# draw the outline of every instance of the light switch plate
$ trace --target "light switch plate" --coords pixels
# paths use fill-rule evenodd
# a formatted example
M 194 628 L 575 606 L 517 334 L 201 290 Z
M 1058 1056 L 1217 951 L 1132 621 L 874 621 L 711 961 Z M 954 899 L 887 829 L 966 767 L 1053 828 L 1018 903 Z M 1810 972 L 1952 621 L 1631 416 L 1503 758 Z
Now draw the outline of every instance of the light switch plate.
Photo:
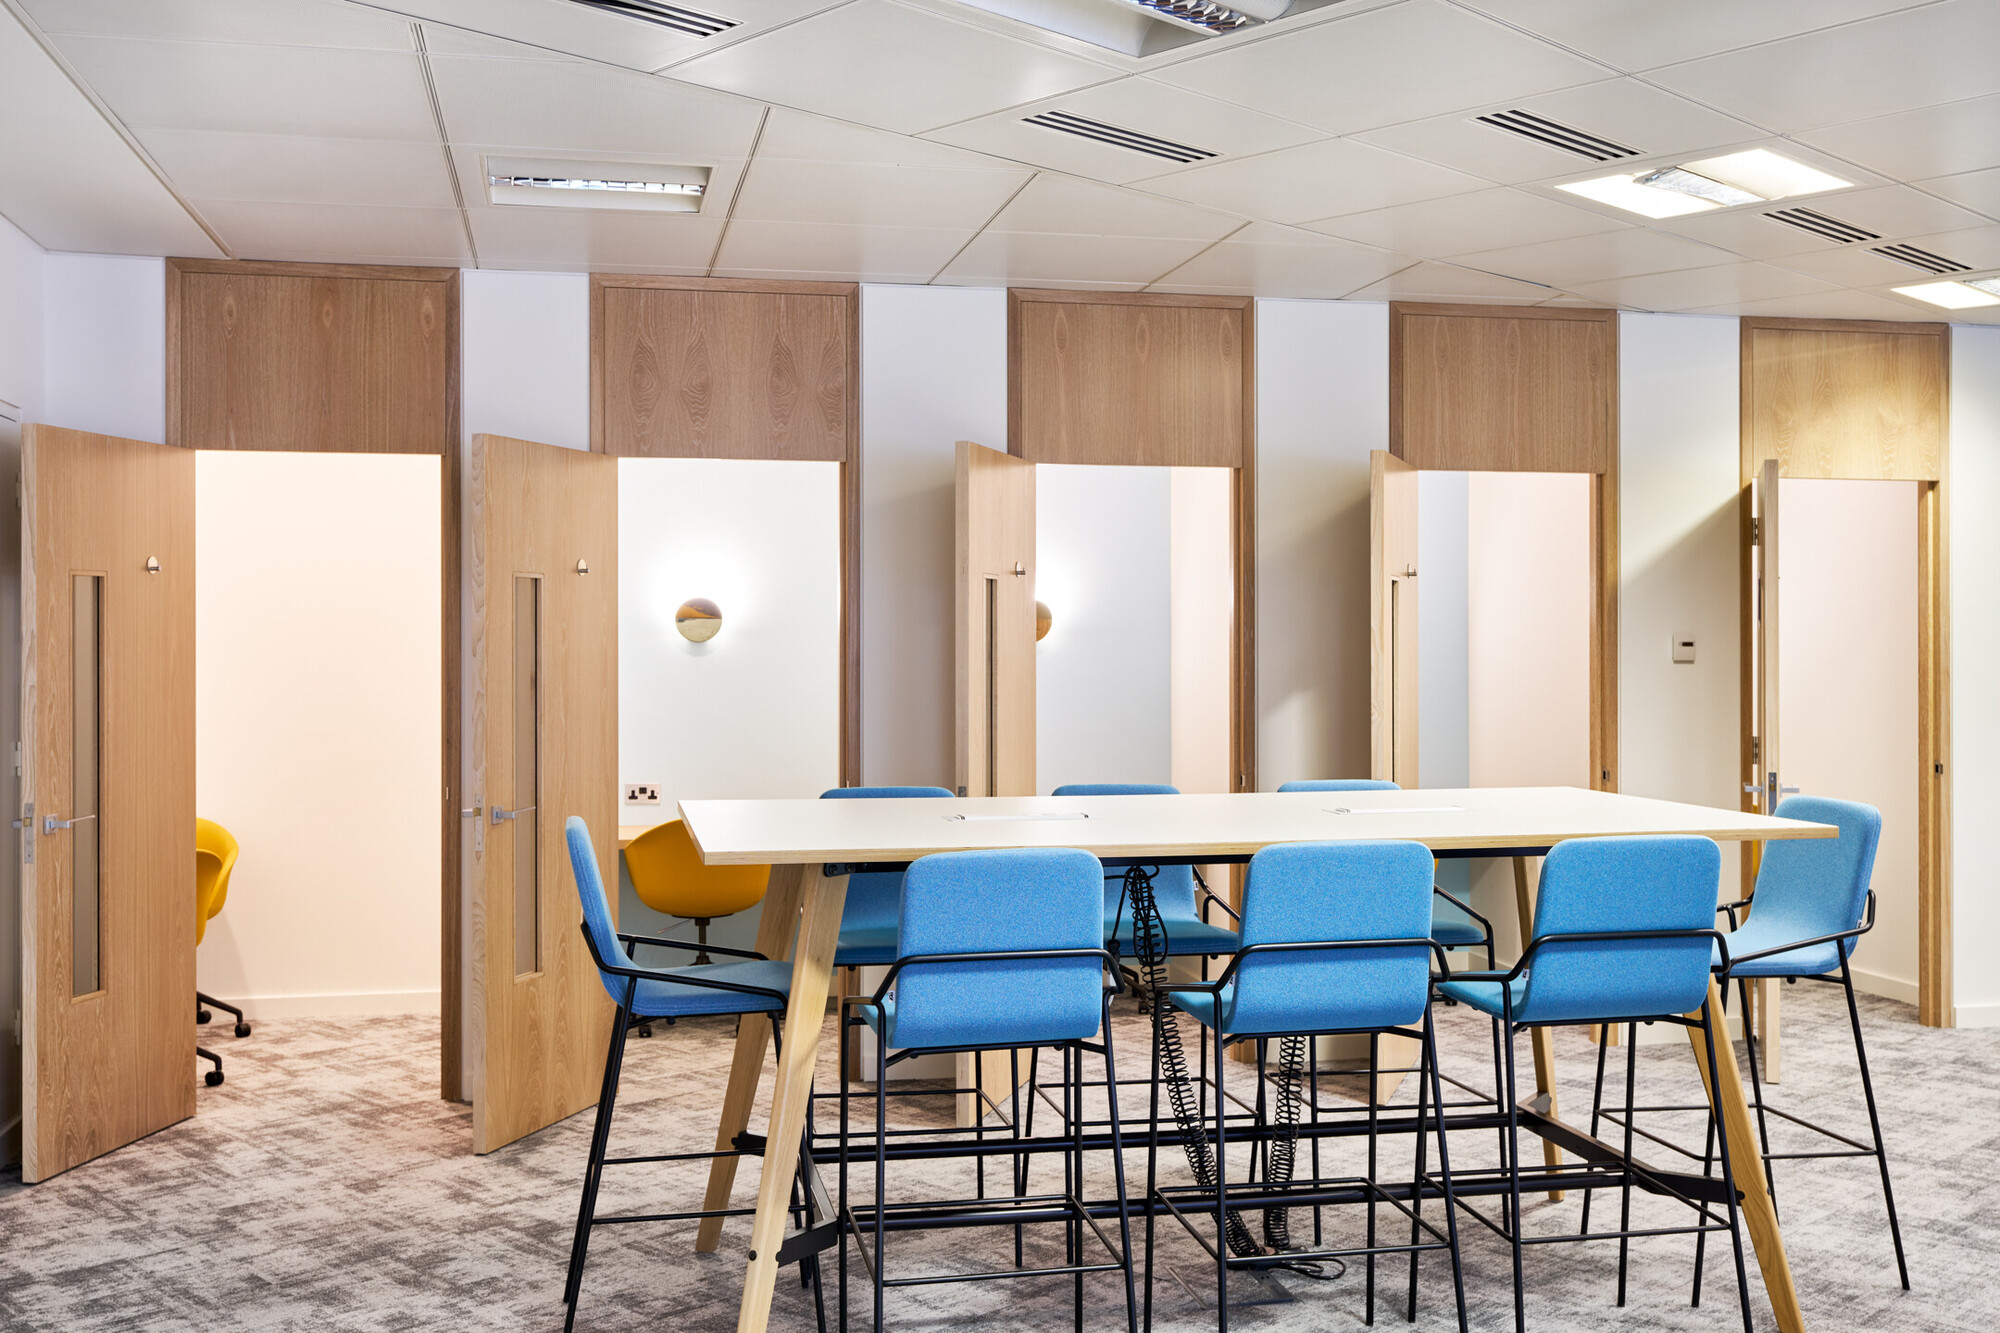
M 1672 640 L 1672 663 L 1677 664 L 1693 664 L 1696 659 L 1696 644 L 1693 636 L 1676 634 Z
M 628 783 L 625 787 L 625 800 L 627 804 L 656 805 L 661 803 L 660 789 L 657 784 L 641 783 Z

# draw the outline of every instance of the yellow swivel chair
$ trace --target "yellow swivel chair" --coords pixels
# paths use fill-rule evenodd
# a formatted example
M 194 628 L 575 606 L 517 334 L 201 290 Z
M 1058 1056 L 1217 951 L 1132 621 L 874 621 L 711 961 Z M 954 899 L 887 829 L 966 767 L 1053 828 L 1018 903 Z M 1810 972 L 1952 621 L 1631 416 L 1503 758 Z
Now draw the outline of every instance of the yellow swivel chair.
M 221 911 L 226 900 L 230 878 L 239 850 L 237 841 L 224 827 L 210 820 L 198 818 L 196 822 L 195 911 L 197 946 L 204 936 L 208 921 Z M 211 1021 L 211 1007 L 235 1015 L 234 1035 L 239 1038 L 249 1036 L 252 1030 L 241 1009 L 213 998 L 196 990 L 196 1017 L 198 1025 Z M 220 1056 L 197 1046 L 197 1056 L 213 1063 L 215 1067 L 205 1074 L 206 1085 L 213 1087 L 224 1081 Z
M 708 866 L 703 863 L 682 820 L 676 819 L 652 827 L 631 842 L 624 851 L 627 871 L 637 896 L 649 908 L 664 915 L 693 920 L 697 929 L 697 965 L 711 963 L 707 948 L 707 929 L 713 919 L 744 911 L 760 903 L 767 890 L 770 866 Z M 640 1036 L 651 1036 L 650 1023 L 639 1023 L 637 1030 Z

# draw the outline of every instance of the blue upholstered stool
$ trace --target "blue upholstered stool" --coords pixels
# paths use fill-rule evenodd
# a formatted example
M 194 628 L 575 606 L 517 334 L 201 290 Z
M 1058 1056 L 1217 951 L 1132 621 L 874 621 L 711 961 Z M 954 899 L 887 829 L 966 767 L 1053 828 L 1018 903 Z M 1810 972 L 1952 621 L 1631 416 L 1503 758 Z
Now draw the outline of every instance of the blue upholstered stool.
M 616 933 L 598 859 L 584 820 L 571 815 L 565 827 L 570 862 L 583 912 L 582 929 L 589 953 L 616 1008 L 564 1291 L 565 1331 L 573 1327 L 590 1232 L 595 1225 L 617 1222 L 694 1220 L 719 1214 L 696 1211 L 598 1218 L 594 1209 L 604 1166 L 709 1159 L 734 1153 L 712 1152 L 607 1158 L 608 1140 L 627 1034 L 635 1022 L 702 1015 L 781 1014 L 788 1004 L 791 964 L 768 960 L 757 954 L 707 945 L 708 953 L 729 955 L 739 961 L 670 968 L 642 968 L 633 959 L 627 946 L 648 945 L 697 953 L 701 947 L 693 942 Z M 824 1329 L 823 1295 L 818 1288 L 818 1264 L 810 1257 L 801 1262 L 802 1276 L 814 1284 L 820 1327 Z M 797 1194 L 811 1224 L 810 1190 Z M 754 1208 L 723 1210 L 723 1216 L 750 1215 Z M 779 1042 L 781 1023 L 772 1022 L 773 1042 Z M 805 1170 L 810 1155 L 801 1155 L 801 1171 Z
M 1233 920 L 1236 913 L 1204 884 L 1198 885 L 1194 866 L 1166 865 L 1152 868 L 1153 892 L 1171 957 L 1214 957 L 1235 952 L 1238 936 L 1235 930 L 1208 922 L 1208 907 L 1217 906 Z M 1122 958 L 1134 957 L 1134 917 L 1125 890 L 1125 869 L 1115 868 L 1106 871 L 1104 887 L 1104 927 L 1107 944 Z M 1063 797 L 1146 795 L 1179 795 L 1179 789 L 1169 784 L 1131 783 L 1073 783 L 1056 787 L 1051 795 Z
M 835 967 L 889 966 L 896 958 L 896 930 L 903 875 L 896 871 L 861 873 L 849 876 L 834 960 Z M 821 799 L 873 799 L 950 798 L 953 794 L 945 788 L 932 786 L 835 787 L 822 793 Z
M 1467 1326 L 1445 1126 L 1435 1110 L 1443 1101 L 1430 1008 L 1431 960 L 1444 955 L 1429 937 L 1432 859 L 1427 847 L 1412 841 L 1287 843 L 1264 848 L 1252 858 L 1245 889 L 1240 949 L 1215 982 L 1166 985 L 1173 1006 L 1214 1033 L 1216 1105 L 1211 1152 L 1206 1120 L 1196 1108 L 1190 1073 L 1178 1062 L 1179 1038 L 1162 1024 L 1156 1031 L 1147 1189 L 1147 1319 L 1150 1327 L 1154 1216 L 1165 1208 L 1215 1256 L 1218 1329 L 1228 1329 L 1229 1271 L 1307 1265 L 1316 1260 L 1362 1255 L 1367 1262 L 1367 1320 L 1373 1322 L 1376 1255 L 1406 1252 L 1410 1257 L 1409 1318 L 1415 1317 L 1418 1257 L 1425 1250 L 1446 1250 L 1451 1262 L 1461 1333 Z M 1259 1078 L 1259 1138 L 1249 1156 L 1264 1159 L 1265 1180 L 1230 1184 L 1227 1173 L 1228 1116 L 1223 1114 L 1227 1045 L 1256 1041 L 1261 1074 L 1267 1040 L 1388 1032 L 1414 1038 L 1421 1043 L 1415 1165 L 1408 1205 L 1387 1194 L 1375 1178 L 1377 1115 L 1370 1105 L 1368 1175 L 1350 1180 L 1289 1181 L 1273 1159 L 1289 1164 L 1295 1146 L 1281 1131 L 1296 1106 L 1281 1109 L 1275 1132 L 1262 1112 L 1266 1101 Z M 1266 1208 L 1264 1234 L 1268 1247 L 1258 1245 L 1231 1199 L 1248 1193 L 1285 1197 L 1318 1208 L 1332 1192 L 1361 1194 L 1368 1208 L 1366 1245 L 1336 1249 L 1285 1248 L 1284 1207 Z M 1160 1092 L 1164 1084 L 1197 1185 L 1162 1188 L 1159 1182 Z M 1376 1214 L 1383 1203 L 1411 1222 L 1408 1244 L 1377 1244 Z M 1426 1188 L 1440 1188 L 1445 1199 L 1443 1231 L 1420 1215 Z M 1214 1243 L 1194 1229 L 1195 1206 L 1214 1218 Z M 1438 1175 L 1426 1168 L 1427 1133 L 1438 1137 Z
M 1120 1124 L 1114 1099 L 1109 1120 L 1120 1238 L 1115 1246 L 1084 1207 L 1082 1116 L 1068 1113 L 1063 1137 L 1036 1143 L 1063 1156 L 1065 1186 L 1060 1194 L 892 1204 L 887 1197 L 887 1073 L 891 1062 L 931 1052 L 974 1052 L 1052 1046 L 1062 1049 L 1066 1065 L 1089 1051 L 1103 1056 L 1107 1082 L 1116 1080 L 1108 1002 L 1116 987 L 1113 960 L 1102 939 L 1103 868 L 1092 854 L 1070 849 L 1015 849 L 937 854 L 913 862 L 903 877 L 896 959 L 874 995 L 850 997 L 843 1006 L 841 1120 L 839 1207 L 842 1219 L 839 1310 L 845 1327 L 848 1235 L 873 1237 L 861 1252 L 874 1287 L 874 1329 L 881 1331 L 886 1288 L 984 1279 L 1063 1275 L 1073 1277 L 1076 1328 L 1083 1328 L 1083 1279 L 1088 1273 L 1119 1272 L 1124 1277 L 1128 1333 L 1137 1331 L 1131 1246 Z M 890 1277 L 885 1270 L 888 1231 L 930 1227 L 1008 1226 L 1016 1229 L 1016 1266 L 993 1272 Z M 848 1191 L 852 1152 L 846 1044 L 857 1021 L 875 1031 L 874 1197 L 856 1209 Z M 1065 1263 L 1035 1270 L 1021 1266 L 1020 1228 L 1037 1223 L 1061 1223 L 1065 1232 Z M 1018 1154 L 1019 1138 L 989 1146 L 975 1139 L 972 1154 Z M 1087 1235 L 1102 1242 L 1108 1258 L 1086 1263 Z
M 1522 1180 L 1514 1048 L 1518 1031 L 1544 1025 L 1630 1023 L 1622 1163 L 1613 1168 L 1550 1169 L 1532 1188 L 1558 1189 L 1579 1183 L 1586 1192 L 1583 1228 L 1576 1235 L 1536 1235 L 1533 1242 L 1619 1239 L 1618 1305 L 1623 1305 L 1630 1237 L 1728 1230 L 1733 1245 L 1744 1329 L 1753 1328 L 1736 1193 L 1726 1137 L 1722 1140 L 1726 1221 L 1716 1223 L 1708 1205 L 1650 1178 L 1648 1185 L 1696 1209 L 1699 1221 L 1689 1227 L 1631 1230 L 1630 1217 L 1636 1023 L 1667 1021 L 1701 1030 L 1710 1069 L 1718 1056 L 1706 1005 L 1714 962 L 1726 964 L 1730 951 L 1713 925 L 1721 853 L 1712 840 L 1692 835 L 1579 839 L 1557 844 L 1543 861 L 1531 940 L 1512 970 L 1461 974 L 1438 985 L 1439 992 L 1490 1015 L 1494 1021 L 1495 1075 L 1507 1116 L 1501 1146 L 1507 1187 L 1499 1227 L 1512 1244 L 1516 1329 L 1524 1331 Z M 1618 1231 L 1591 1233 L 1587 1219 L 1591 1190 L 1616 1184 L 1624 1201 Z M 1711 1132 L 1722 1134 L 1720 1118 L 1709 1110 Z

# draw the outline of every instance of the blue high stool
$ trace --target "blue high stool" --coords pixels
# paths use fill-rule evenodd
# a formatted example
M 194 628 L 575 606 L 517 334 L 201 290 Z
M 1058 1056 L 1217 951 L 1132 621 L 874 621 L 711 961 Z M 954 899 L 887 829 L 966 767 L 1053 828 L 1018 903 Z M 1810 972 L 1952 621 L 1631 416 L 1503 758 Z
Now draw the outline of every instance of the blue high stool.
M 1514 1037 L 1522 1030 L 1547 1025 L 1673 1023 L 1702 1031 L 1708 1069 L 1716 1069 L 1717 1041 L 1706 1004 L 1714 961 L 1727 968 L 1730 948 L 1713 924 L 1721 857 L 1714 841 L 1697 835 L 1578 839 L 1557 844 L 1543 861 L 1531 938 L 1519 961 L 1509 970 L 1459 974 L 1440 984 L 1437 990 L 1493 1017 L 1496 1075 L 1507 1115 L 1501 1145 L 1507 1187 L 1499 1224 L 1468 1207 L 1470 1213 L 1511 1243 L 1516 1333 L 1526 1331 L 1522 1262 L 1524 1245 L 1616 1238 L 1620 1241 L 1617 1303 L 1623 1307 L 1630 1237 L 1653 1236 L 1727 1230 L 1732 1240 L 1744 1329 L 1751 1333 L 1752 1321 L 1736 1191 L 1725 1129 L 1709 1107 L 1711 1131 L 1721 1136 L 1726 1220 L 1714 1223 L 1708 1205 L 1648 1176 L 1644 1187 L 1686 1203 L 1699 1217 L 1691 1227 L 1632 1229 L 1630 1222 L 1636 1039 L 1629 1043 L 1623 1157 L 1612 1180 L 1594 1166 L 1546 1171 L 1548 1189 L 1573 1181 L 1586 1190 L 1585 1225 L 1580 1233 L 1524 1238 Z M 1622 1190 L 1621 1222 L 1616 1232 L 1588 1232 L 1589 1192 L 1615 1183 Z
M 1135 1296 L 1121 1126 L 1114 1097 L 1109 1122 L 1120 1229 L 1115 1245 L 1083 1203 L 1084 1137 L 1080 1107 L 1066 1106 L 1065 1140 L 1037 1141 L 1037 1149 L 1060 1150 L 1066 1167 L 1062 1194 L 891 1204 L 887 1200 L 887 1070 L 894 1061 L 934 1052 L 973 1052 L 1059 1046 L 1067 1065 L 1092 1051 L 1104 1059 L 1107 1083 L 1116 1084 L 1109 1006 L 1116 989 L 1115 961 L 1101 940 L 1102 866 L 1090 853 L 1071 849 L 1011 849 L 935 854 L 913 862 L 903 876 L 896 959 L 875 994 L 848 998 L 839 1026 L 845 1074 L 849 1033 L 857 1021 L 875 1031 L 875 1190 L 872 1204 L 856 1213 L 849 1191 L 850 1152 L 841 1153 L 838 1209 L 842 1220 L 838 1309 L 841 1329 L 846 1329 L 847 1239 L 871 1235 L 874 1247 L 856 1244 L 874 1290 L 874 1330 L 882 1330 L 884 1294 L 889 1287 L 1064 1274 L 1073 1278 L 1076 1329 L 1083 1325 L 1083 1278 L 1092 1272 L 1122 1272 L 1129 1333 L 1136 1333 Z M 1006 1226 L 1016 1231 L 1016 1266 L 983 1272 L 888 1277 L 884 1244 L 889 1230 Z M 1064 1226 L 1065 1263 L 1038 1269 L 1021 1266 L 1020 1229 L 1042 1222 Z M 842 1142 L 852 1145 L 848 1083 L 843 1076 L 840 1098 Z M 1092 1232 L 1110 1257 L 1107 1262 L 1085 1263 L 1085 1231 Z M 972 1147 L 973 1155 L 1017 1152 L 1016 1141 Z
M 1433 955 L 1443 964 L 1444 953 L 1429 936 L 1432 856 L 1419 842 L 1372 841 L 1283 844 L 1264 848 L 1253 856 L 1245 888 L 1241 947 L 1217 981 L 1166 985 L 1173 1006 L 1215 1034 L 1212 1075 L 1217 1091 L 1212 1153 L 1204 1118 L 1196 1111 L 1177 1035 L 1157 1025 L 1148 1152 L 1146 1322 L 1151 1327 L 1154 1218 L 1162 1209 L 1183 1225 L 1215 1261 L 1218 1330 L 1228 1330 L 1229 1271 L 1297 1267 L 1326 1259 L 1365 1256 L 1367 1269 L 1366 1318 L 1373 1323 L 1376 1256 L 1396 1252 L 1410 1255 L 1409 1317 L 1415 1317 L 1418 1257 L 1425 1251 L 1446 1249 L 1451 1261 L 1460 1333 L 1467 1322 L 1452 1185 L 1430 1006 Z M 1280 1106 L 1278 1133 L 1265 1124 L 1260 1076 L 1259 1128 L 1252 1137 L 1252 1164 L 1262 1152 L 1265 1180 L 1228 1183 L 1229 1116 L 1223 1113 L 1227 1046 L 1247 1040 L 1258 1043 L 1260 1075 L 1269 1039 L 1395 1033 L 1421 1043 L 1414 1171 L 1408 1204 L 1384 1190 L 1376 1178 L 1378 1114 L 1370 1099 L 1368 1175 L 1350 1181 L 1315 1178 L 1303 1188 L 1289 1179 L 1294 1142 L 1282 1132 L 1297 1108 Z M 1365 1246 L 1328 1249 L 1292 1249 L 1283 1216 L 1288 1205 L 1319 1207 L 1357 1194 L 1368 1208 Z M 1163 1081 L 1196 1184 L 1162 1188 L 1158 1178 L 1160 1091 Z M 1411 1222 L 1408 1244 L 1378 1244 L 1376 1220 L 1379 1205 L 1390 1205 Z M 1432 1187 L 1444 1196 L 1444 1231 L 1422 1217 L 1423 1198 Z M 1215 1220 L 1213 1245 L 1179 1204 L 1197 1201 Z M 1240 1209 L 1263 1206 L 1265 1246 L 1252 1237 Z M 1439 1175 L 1426 1170 L 1427 1132 L 1437 1134 Z
M 667 968 L 642 968 L 633 959 L 627 946 L 647 945 L 698 953 L 698 943 L 616 932 L 600 868 L 585 820 L 571 815 L 564 824 L 569 857 L 583 912 L 582 931 L 591 957 L 616 1008 L 564 1289 L 565 1333 L 573 1328 L 590 1234 L 597 1225 L 676 1221 L 753 1214 L 754 1208 L 599 1216 L 594 1209 L 605 1166 L 714 1159 L 757 1151 L 739 1144 L 731 1150 L 608 1158 L 608 1140 L 628 1033 L 636 1023 L 701 1015 L 783 1014 L 789 994 L 791 965 L 750 952 L 706 945 L 710 954 L 725 954 L 742 961 Z M 820 1327 L 824 1329 L 824 1312 L 815 1259 L 801 1260 L 801 1277 L 814 1285 Z M 811 1191 L 794 1186 L 795 1211 L 804 1210 L 808 1225 L 814 1220 Z M 810 1153 L 800 1155 L 801 1181 L 810 1167 Z M 781 1022 L 771 1022 L 774 1045 L 781 1040 Z

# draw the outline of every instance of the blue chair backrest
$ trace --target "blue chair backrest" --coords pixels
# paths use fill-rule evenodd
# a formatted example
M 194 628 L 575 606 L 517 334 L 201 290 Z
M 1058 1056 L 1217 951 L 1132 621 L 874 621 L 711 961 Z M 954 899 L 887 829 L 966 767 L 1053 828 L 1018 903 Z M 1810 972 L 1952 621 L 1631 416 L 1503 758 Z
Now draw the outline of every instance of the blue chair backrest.
M 904 875 L 897 956 L 1104 948 L 1100 907 L 1103 869 L 1095 855 L 1076 849 L 1008 849 L 937 854 L 915 861 Z M 918 965 L 901 972 L 896 981 L 895 1043 L 901 1047 L 960 1049 L 1001 1043 L 1027 1045 L 1086 1038 L 1097 1032 L 1101 1017 L 1104 971 L 1100 957 Z
M 572 870 L 582 907 L 585 925 L 600 957 L 614 966 L 632 967 L 636 965 L 617 935 L 604 883 L 587 825 L 581 817 L 569 816 L 565 823 L 565 833 Z M 622 1002 L 626 989 L 626 980 L 600 971 L 601 980 L 614 1002 Z
M 903 874 L 892 871 L 850 875 L 841 920 L 842 929 L 889 928 L 897 923 Z M 821 793 L 821 799 L 935 798 L 950 798 L 953 794 L 945 788 L 932 786 L 859 786 L 832 789 Z
M 1782 801 L 1776 809 L 1778 816 L 1834 825 L 1841 829 L 1838 839 L 1768 840 L 1764 844 L 1751 910 L 1761 929 L 1778 929 L 1784 938 L 1810 939 L 1851 929 L 1862 923 L 1881 827 L 1880 811 L 1868 804 L 1811 796 L 1792 796 Z M 1840 941 L 1844 952 L 1850 955 L 1857 940 Z
M 1533 937 L 1588 932 L 1713 930 L 1720 874 L 1720 852 L 1713 840 L 1698 836 L 1637 836 L 1575 839 L 1557 844 L 1543 861 L 1535 913 Z M 1650 1017 L 1688 1013 L 1700 1008 L 1706 999 L 1714 947 L 1708 937 L 1560 943 L 1541 946 L 1530 961 L 1524 997 L 1514 1017 L 1522 1021 L 1551 1022 Z
M 1324 780 L 1294 780 L 1280 785 L 1278 791 L 1282 793 L 1301 792 L 1395 791 L 1401 790 L 1400 785 L 1390 780 L 1367 779 L 1328 779 Z
M 1245 889 L 1242 944 L 1388 939 L 1428 939 L 1431 927 L 1432 856 L 1423 844 L 1404 841 L 1347 841 L 1282 844 L 1267 847 L 1253 855 Z M 1431 954 L 1427 946 L 1255 953 L 1240 958 L 1228 1028 L 1236 1032 L 1283 1033 L 1375 1028 L 1420 1022 L 1428 998 Z
M 1200 920 L 1192 866 L 1160 866 L 1153 877 L 1154 900 L 1164 922 Z M 1055 787 L 1053 796 L 1179 795 L 1179 788 L 1169 784 L 1140 783 L 1072 783 Z M 1132 904 L 1122 901 L 1124 892 L 1124 869 L 1106 870 L 1103 893 L 1103 918 L 1109 922 L 1115 915 L 1128 924 L 1133 920 Z

